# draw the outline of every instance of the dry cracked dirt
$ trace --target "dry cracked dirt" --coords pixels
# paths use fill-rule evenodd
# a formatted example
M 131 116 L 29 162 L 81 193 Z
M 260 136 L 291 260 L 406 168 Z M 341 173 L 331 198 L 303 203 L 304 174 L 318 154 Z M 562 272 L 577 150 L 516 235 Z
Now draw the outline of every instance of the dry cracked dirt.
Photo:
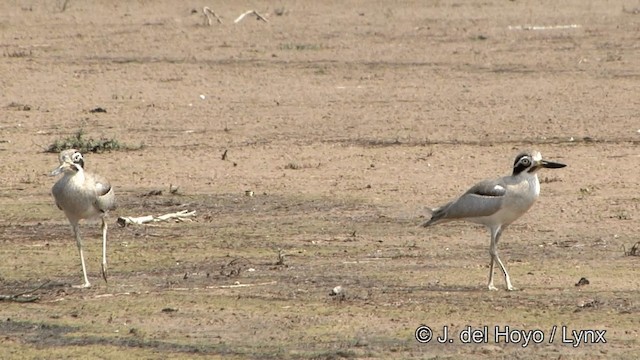
M 0 359 L 85 358 L 426 359 L 528 359 L 637 358 L 640 345 L 640 258 L 630 248 L 639 241 L 640 120 L 640 4 L 636 1 L 295 1 L 24 1 L 0 3 L 0 297 Z M 505 231 L 498 248 L 519 291 L 505 292 L 502 274 L 496 273 L 497 292 L 487 291 L 489 234 L 482 226 L 452 222 L 424 230 L 425 208 L 445 203 L 479 180 L 509 174 L 515 155 L 524 149 L 537 149 L 546 157 L 569 165 L 564 169 L 541 171 L 541 197 L 530 211 Z M 109 215 L 109 283 L 100 279 L 100 229 L 94 222 L 81 224 L 92 289 L 72 288 L 81 282 L 80 262 L 68 222 L 49 193 L 55 179 L 46 175 L 57 166 L 57 154 L 45 152 L 52 143 L 81 131 L 93 139 L 114 139 L 127 149 L 84 154 L 88 169 L 111 179 L 120 207 Z M 160 215 L 185 210 L 197 212 L 191 220 L 117 227 L 118 216 Z M 416 341 L 415 332 L 422 325 L 431 327 L 434 337 L 428 344 Z M 208 25 L 201 9 L 208 5 L 222 20 Z M 269 21 L 258 21 L 253 14 L 234 24 L 235 17 L 253 8 Z M 446 326 L 452 341 L 437 342 Z M 509 329 L 509 337 L 496 337 L 495 328 Z M 341 294 L 329 296 L 335 286 L 342 286 Z M 575 286 L 584 277 L 590 284 Z M 468 338 L 479 331 L 475 344 Z

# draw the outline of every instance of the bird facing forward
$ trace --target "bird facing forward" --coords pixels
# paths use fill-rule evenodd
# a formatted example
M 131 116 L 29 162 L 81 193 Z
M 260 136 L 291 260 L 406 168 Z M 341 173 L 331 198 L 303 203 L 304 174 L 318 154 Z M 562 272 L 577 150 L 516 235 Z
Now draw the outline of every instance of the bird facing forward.
M 494 265 L 497 262 L 503 272 L 508 290 L 517 290 L 512 285 L 509 274 L 498 255 L 497 244 L 504 229 L 528 211 L 539 196 L 541 186 L 536 172 L 542 168 L 556 169 L 565 167 L 565 164 L 543 160 L 541 154 L 537 151 L 520 153 L 515 159 L 511 175 L 491 180 L 484 180 L 476 184 L 458 198 L 440 207 L 432 209 L 432 217 L 421 226 L 427 227 L 438 224 L 458 220 L 462 220 L 484 225 L 489 229 L 491 234 L 489 279 L 488 286 L 489 290 L 497 290 L 493 283 Z
M 102 222 L 103 248 L 102 275 L 107 282 L 107 264 L 106 255 L 107 225 L 105 221 L 105 214 L 116 207 L 114 191 L 108 181 L 102 177 L 84 170 L 84 160 L 82 154 L 75 149 L 63 150 L 59 155 L 60 166 L 51 173 L 52 177 L 62 173 L 64 174 L 55 184 L 51 190 L 58 208 L 64 211 L 72 227 L 80 256 L 84 279 L 84 284 L 77 287 L 87 288 L 91 286 L 87 274 L 78 222 L 83 219 L 89 219 L 100 218 Z

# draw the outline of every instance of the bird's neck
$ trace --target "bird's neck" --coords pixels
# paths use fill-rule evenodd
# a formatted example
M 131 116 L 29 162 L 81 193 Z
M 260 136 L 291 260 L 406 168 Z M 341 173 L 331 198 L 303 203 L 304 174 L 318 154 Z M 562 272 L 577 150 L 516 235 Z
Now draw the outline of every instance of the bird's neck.
M 535 195 L 535 197 L 539 196 L 540 190 L 540 185 L 537 173 L 530 174 L 532 173 L 526 173 L 524 176 L 526 179 L 529 185 L 529 187 Z
M 85 182 L 85 174 L 82 168 L 78 167 L 76 171 L 73 173 L 69 175 L 69 176 L 74 183 L 76 183 L 81 184 Z

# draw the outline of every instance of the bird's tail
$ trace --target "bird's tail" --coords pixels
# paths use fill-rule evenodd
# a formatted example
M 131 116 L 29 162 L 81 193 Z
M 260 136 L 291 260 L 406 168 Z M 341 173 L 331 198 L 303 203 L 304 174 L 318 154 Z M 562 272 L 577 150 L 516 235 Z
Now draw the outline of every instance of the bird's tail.
M 436 208 L 425 208 L 425 209 L 428 214 L 427 217 L 430 219 L 427 221 L 422 223 L 421 226 L 424 227 L 428 227 L 432 225 L 433 225 L 434 217 L 434 215 L 438 209 Z
M 430 219 L 427 221 L 421 224 L 422 227 L 427 227 L 438 224 L 438 223 L 442 222 L 442 218 L 444 214 L 443 207 L 439 207 L 437 208 L 429 208 L 428 210 L 430 214 Z

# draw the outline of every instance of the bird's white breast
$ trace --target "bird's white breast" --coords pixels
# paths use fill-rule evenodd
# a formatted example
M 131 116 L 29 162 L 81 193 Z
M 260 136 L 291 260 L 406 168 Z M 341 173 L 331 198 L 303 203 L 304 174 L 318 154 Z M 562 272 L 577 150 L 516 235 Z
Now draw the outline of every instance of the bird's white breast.
M 470 219 L 470 221 L 490 226 L 500 224 L 507 225 L 515 221 L 529 210 L 535 202 L 539 195 L 540 189 L 540 185 L 536 174 L 523 174 L 518 176 L 505 180 L 507 189 L 504 200 L 503 205 L 500 210 L 490 216 L 481 218 Z
M 95 206 L 96 194 L 93 184 L 88 184 L 83 171 L 80 171 L 74 174 L 65 174 L 54 186 L 52 190 L 56 202 L 69 218 L 82 219 L 88 219 L 99 215 L 100 213 Z
M 539 180 L 537 176 L 537 174 L 536 173 L 533 177 L 529 177 L 528 179 L 529 185 L 534 196 L 536 198 L 539 196 L 540 192 L 540 185 Z

